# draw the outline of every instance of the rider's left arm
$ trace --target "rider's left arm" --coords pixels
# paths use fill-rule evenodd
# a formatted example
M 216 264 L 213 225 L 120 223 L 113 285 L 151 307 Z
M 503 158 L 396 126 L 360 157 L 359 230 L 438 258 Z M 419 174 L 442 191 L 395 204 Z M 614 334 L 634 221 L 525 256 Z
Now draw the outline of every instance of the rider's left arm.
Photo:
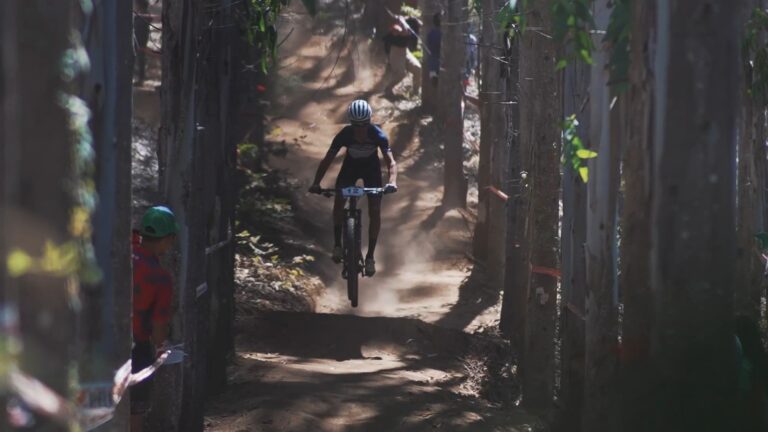
M 397 165 L 391 151 L 389 151 L 384 153 L 384 159 L 387 164 L 388 168 L 389 180 L 387 184 L 396 185 L 398 169 L 397 171 Z

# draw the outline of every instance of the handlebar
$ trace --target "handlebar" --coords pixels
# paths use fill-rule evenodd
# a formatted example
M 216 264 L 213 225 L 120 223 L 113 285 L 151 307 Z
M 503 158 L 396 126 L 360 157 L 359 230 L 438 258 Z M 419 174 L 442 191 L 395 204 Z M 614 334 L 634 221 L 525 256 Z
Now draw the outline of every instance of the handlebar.
M 395 191 L 389 192 L 384 188 L 370 188 L 352 187 L 347 188 L 320 189 L 318 192 L 313 192 L 327 197 L 329 197 L 339 193 L 343 194 L 346 197 L 352 196 L 373 195 L 382 195 L 392 193 Z M 354 191 L 354 193 L 347 194 L 346 191 Z

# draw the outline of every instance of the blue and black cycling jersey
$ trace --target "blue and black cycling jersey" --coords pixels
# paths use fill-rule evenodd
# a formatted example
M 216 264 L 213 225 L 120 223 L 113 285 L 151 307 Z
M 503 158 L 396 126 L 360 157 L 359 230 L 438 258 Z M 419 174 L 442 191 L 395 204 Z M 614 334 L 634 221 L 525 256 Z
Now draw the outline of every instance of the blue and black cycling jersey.
M 389 142 L 387 136 L 378 125 L 368 124 L 365 137 L 361 142 L 356 139 L 354 130 L 357 126 L 346 126 L 339 132 L 333 140 L 329 152 L 336 154 L 343 147 L 347 147 L 347 158 L 358 159 L 374 156 L 378 157 L 376 150 L 380 149 L 384 155 L 390 152 Z
M 378 149 L 385 155 L 391 152 L 387 136 L 378 125 L 369 124 L 362 140 L 357 138 L 355 132 L 355 126 L 347 126 L 338 133 L 332 142 L 329 153 L 336 155 L 342 147 L 346 147 L 347 152 L 336 182 L 336 187 L 345 187 L 354 185 L 358 179 L 362 179 L 366 187 L 382 187 L 381 168 L 378 153 Z

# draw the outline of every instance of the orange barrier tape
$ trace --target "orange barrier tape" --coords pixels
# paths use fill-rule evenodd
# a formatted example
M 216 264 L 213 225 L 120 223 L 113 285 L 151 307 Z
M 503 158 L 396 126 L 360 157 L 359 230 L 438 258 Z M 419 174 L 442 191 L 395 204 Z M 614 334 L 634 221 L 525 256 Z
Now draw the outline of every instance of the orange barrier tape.
M 558 279 L 561 278 L 561 273 L 559 269 L 555 269 L 551 268 L 536 266 L 531 265 L 531 273 L 548 275 Z
M 504 201 L 508 201 L 509 198 L 507 194 L 506 194 L 500 190 L 493 186 L 488 186 L 486 189 Z

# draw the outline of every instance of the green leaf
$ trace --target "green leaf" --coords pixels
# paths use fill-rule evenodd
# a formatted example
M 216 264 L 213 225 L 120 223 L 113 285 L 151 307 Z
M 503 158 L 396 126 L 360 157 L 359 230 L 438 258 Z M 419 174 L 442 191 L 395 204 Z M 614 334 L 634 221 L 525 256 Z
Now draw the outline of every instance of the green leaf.
M 580 167 L 579 169 L 579 173 L 581 178 L 584 183 L 588 183 L 589 177 L 589 171 L 588 167 Z
M 594 151 L 587 149 L 580 149 L 576 151 L 576 155 L 581 159 L 590 159 L 598 157 L 598 153 Z
M 23 251 L 17 249 L 12 251 L 8 256 L 6 266 L 9 275 L 14 278 L 19 277 L 29 272 L 33 265 L 33 258 Z
M 556 65 L 556 70 L 558 71 L 563 69 L 568 65 L 568 61 L 565 59 L 560 59 Z
M 578 51 L 582 59 L 586 64 L 590 65 L 594 64 L 593 63 L 590 51 L 586 49 L 582 49 Z

